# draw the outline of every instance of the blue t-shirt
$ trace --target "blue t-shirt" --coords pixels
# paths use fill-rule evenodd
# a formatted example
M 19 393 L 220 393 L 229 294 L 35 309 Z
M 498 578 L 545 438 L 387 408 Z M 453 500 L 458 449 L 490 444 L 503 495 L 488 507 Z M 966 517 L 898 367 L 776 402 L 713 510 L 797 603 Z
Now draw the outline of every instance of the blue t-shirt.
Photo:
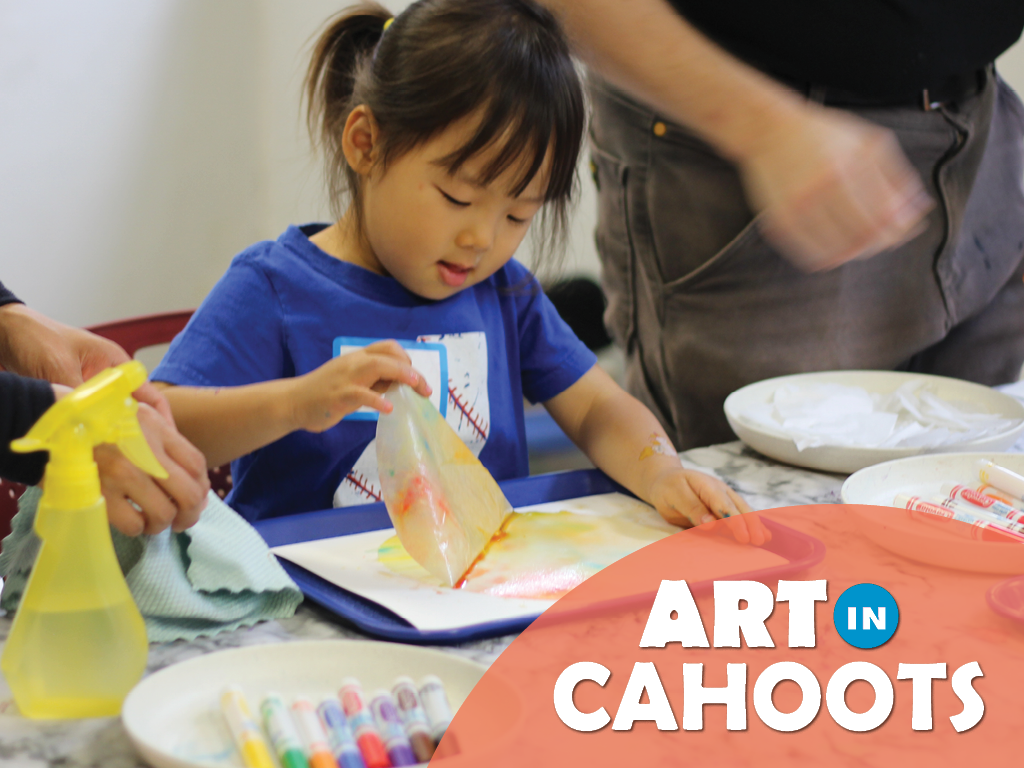
M 524 396 L 532 402 L 545 401 L 564 391 L 594 365 L 596 358 L 571 332 L 527 269 L 513 259 L 489 279 L 438 302 L 408 292 L 397 281 L 327 255 L 307 239 L 325 226 L 290 227 L 277 241 L 258 243 L 239 254 L 152 373 L 153 380 L 188 386 L 236 386 L 306 374 L 338 354 L 380 339 L 399 339 L 434 390 L 434 401 L 449 423 L 499 481 L 529 474 L 522 402 Z M 249 521 L 344 505 L 373 502 L 380 498 L 375 451 L 376 415 L 359 411 L 321 434 L 299 430 L 232 463 L 234 489 L 226 500 Z

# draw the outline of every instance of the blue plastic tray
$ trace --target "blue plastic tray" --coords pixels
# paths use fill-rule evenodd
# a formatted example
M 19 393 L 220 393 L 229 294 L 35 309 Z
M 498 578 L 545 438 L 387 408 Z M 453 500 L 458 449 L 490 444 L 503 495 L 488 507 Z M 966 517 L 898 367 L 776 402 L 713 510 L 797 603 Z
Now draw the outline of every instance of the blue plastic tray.
M 281 564 L 309 600 L 327 609 L 345 622 L 374 637 L 419 644 L 452 644 L 520 632 L 534 620 L 536 616 L 482 623 L 454 629 L 425 631 L 417 629 L 404 619 L 376 603 L 335 585 L 299 566 L 281 558 Z M 305 513 L 260 521 L 253 525 L 270 547 L 341 536 L 392 527 L 384 503 Z M 613 492 L 630 493 L 598 470 L 591 469 L 542 475 L 499 483 L 506 497 L 514 507 Z M 766 519 L 773 532 L 773 539 L 765 548 L 787 559 L 787 565 L 754 573 L 738 574 L 737 578 L 773 578 L 804 569 L 821 560 L 824 554 L 824 545 L 815 538 Z

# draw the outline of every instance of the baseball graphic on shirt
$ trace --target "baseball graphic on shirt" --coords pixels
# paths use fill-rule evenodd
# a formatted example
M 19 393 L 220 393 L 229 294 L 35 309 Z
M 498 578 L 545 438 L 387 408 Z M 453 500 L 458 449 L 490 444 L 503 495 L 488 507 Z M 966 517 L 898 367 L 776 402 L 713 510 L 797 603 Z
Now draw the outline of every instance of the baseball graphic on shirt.
M 401 342 L 416 363 L 417 351 L 437 359 L 436 364 L 429 365 L 433 376 L 422 370 L 438 399 L 435 403 L 446 420 L 477 458 L 485 444 L 490 431 L 490 413 L 488 391 L 488 363 L 486 335 L 482 332 L 429 335 L 419 336 L 416 342 Z M 377 464 L 375 440 L 371 440 L 335 492 L 334 506 L 339 507 L 370 503 L 382 500 Z M 447 373 L 447 382 L 432 380 L 441 372 Z M 378 339 L 360 339 L 364 346 Z

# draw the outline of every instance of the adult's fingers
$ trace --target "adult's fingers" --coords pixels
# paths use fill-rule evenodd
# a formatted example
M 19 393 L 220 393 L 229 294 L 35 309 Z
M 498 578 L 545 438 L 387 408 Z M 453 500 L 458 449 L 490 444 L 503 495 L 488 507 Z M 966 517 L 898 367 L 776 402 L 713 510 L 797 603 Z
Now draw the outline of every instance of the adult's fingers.
M 87 380 L 98 373 L 108 368 L 126 362 L 131 359 L 124 349 L 114 342 L 81 329 L 73 328 L 68 328 L 64 334 L 70 346 L 77 350 L 77 358 L 82 379 Z
M 127 497 L 115 492 L 108 491 L 103 493 L 106 501 L 108 521 L 119 531 L 125 535 L 131 537 L 140 535 L 145 531 L 146 520 L 142 513 L 130 501 Z
M 108 519 L 120 530 L 128 535 L 136 535 L 140 533 L 155 534 L 169 526 L 179 510 L 151 477 L 136 467 L 113 446 L 105 445 L 97 448 L 94 455 L 100 472 L 101 488 L 108 505 Z M 142 510 L 137 513 L 143 523 L 139 528 L 137 520 L 124 506 L 133 502 Z

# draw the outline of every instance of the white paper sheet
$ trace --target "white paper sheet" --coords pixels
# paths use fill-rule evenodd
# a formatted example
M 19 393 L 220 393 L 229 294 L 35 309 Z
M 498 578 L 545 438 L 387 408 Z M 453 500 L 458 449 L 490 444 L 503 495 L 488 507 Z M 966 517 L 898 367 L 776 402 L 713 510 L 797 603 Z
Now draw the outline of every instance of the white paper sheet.
M 818 383 L 782 386 L 775 392 L 771 402 L 747 409 L 742 415 L 746 420 L 784 431 L 792 438 L 798 450 L 825 445 L 868 448 L 936 448 L 979 439 L 1003 432 L 1019 424 L 1019 420 L 1007 419 L 997 414 L 980 413 L 971 409 L 971 405 L 942 400 L 921 383 L 908 382 L 889 394 L 871 393 L 862 388 L 830 383 Z
M 395 535 L 394 528 L 382 530 L 276 547 L 272 551 L 278 556 L 297 564 L 334 584 L 379 604 L 402 617 L 423 631 L 452 629 L 493 621 L 537 616 L 555 601 L 484 594 L 467 590 L 443 587 L 424 570 L 398 572 L 379 561 L 380 546 Z M 624 538 L 616 559 L 679 530 L 663 520 L 653 508 L 626 495 L 613 493 L 518 508 L 517 512 L 558 513 L 564 511 L 585 515 L 628 521 L 631 535 Z

